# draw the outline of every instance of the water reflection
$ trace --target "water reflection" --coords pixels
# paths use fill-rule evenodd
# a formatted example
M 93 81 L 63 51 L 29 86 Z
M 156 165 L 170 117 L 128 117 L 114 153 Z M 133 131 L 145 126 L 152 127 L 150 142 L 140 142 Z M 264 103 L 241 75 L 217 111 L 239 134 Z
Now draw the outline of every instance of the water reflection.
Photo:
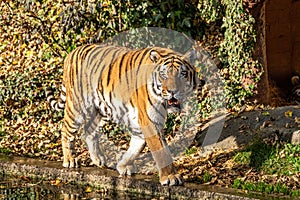
M 92 199 L 90 200 L 111 199 L 155 199 L 154 197 L 143 194 L 135 194 L 124 192 L 110 191 L 103 189 L 95 189 L 88 186 L 78 186 L 70 183 L 64 184 L 54 185 L 48 184 L 51 182 L 43 181 L 36 182 L 25 177 L 8 177 L 0 174 L 0 200 L 17 200 L 21 199 L 24 200 L 73 200 Z

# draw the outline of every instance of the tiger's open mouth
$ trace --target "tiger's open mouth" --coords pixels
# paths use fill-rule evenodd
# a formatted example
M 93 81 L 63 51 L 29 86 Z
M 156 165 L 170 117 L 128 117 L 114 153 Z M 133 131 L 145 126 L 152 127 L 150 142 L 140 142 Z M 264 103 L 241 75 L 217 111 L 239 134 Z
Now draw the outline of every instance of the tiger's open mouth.
M 174 110 L 174 111 L 176 110 L 177 112 L 181 110 L 181 106 L 179 100 L 173 97 L 171 99 L 167 100 L 166 105 L 167 103 L 167 109 L 170 110 Z

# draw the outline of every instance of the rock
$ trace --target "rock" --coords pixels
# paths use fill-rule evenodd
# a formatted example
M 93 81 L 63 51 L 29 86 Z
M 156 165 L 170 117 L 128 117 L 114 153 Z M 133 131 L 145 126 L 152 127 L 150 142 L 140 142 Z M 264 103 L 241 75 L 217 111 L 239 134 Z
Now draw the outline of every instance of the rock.
M 293 144 L 300 144 L 300 130 L 296 130 L 298 131 L 294 131 L 292 135 L 291 142 Z

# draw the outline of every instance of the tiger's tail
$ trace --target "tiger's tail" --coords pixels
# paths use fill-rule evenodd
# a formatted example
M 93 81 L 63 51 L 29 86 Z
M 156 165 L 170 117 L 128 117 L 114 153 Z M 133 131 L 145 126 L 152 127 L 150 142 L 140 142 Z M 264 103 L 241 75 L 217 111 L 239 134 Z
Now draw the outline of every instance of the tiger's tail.
M 54 92 L 52 88 L 46 88 L 46 96 L 47 100 L 49 103 L 52 109 L 56 110 L 57 111 L 63 111 L 65 106 L 66 98 L 65 88 L 66 87 L 62 86 L 61 95 L 60 93 L 60 98 L 56 98 L 54 95 Z

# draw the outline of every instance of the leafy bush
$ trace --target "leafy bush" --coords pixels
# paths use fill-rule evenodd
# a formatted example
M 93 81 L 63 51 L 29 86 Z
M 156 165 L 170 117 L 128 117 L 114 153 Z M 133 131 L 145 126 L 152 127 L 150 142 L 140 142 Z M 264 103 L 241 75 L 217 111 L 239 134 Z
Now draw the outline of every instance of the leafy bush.
M 232 185 L 233 188 L 246 190 L 251 191 L 260 192 L 270 194 L 274 193 L 287 195 L 294 196 L 299 196 L 299 190 L 294 190 L 289 188 L 285 185 L 280 183 L 274 184 L 276 185 L 266 183 L 261 181 L 256 184 L 249 181 L 245 181 L 240 179 L 236 179 Z
M 222 74 L 225 79 L 225 90 L 228 101 L 228 106 L 232 107 L 235 105 L 241 105 L 245 103 L 245 99 L 253 94 L 262 74 L 262 68 L 259 62 L 253 59 L 253 50 L 256 40 L 256 34 L 253 28 L 255 21 L 253 17 L 249 13 L 245 12 L 242 1 L 235 1 L 225 0 L 223 4 L 226 10 L 222 26 L 225 30 L 224 35 L 224 39 L 219 48 L 219 54 L 224 64 L 224 69 L 222 70 Z
M 62 114 L 50 110 L 48 105 L 45 101 L 45 88 L 50 86 L 59 90 L 62 77 L 62 65 L 64 57 L 72 50 L 78 46 L 88 43 L 102 42 L 106 39 L 116 34 L 133 28 L 148 27 L 162 27 L 182 32 L 199 41 L 197 45 L 201 45 L 215 57 L 219 56 L 222 62 L 221 72 L 225 79 L 225 84 L 228 106 L 232 107 L 238 104 L 243 104 L 246 98 L 255 92 L 256 84 L 260 77 L 261 71 L 260 65 L 253 59 L 252 54 L 255 38 L 255 32 L 253 28 L 254 20 L 248 12 L 242 7 L 242 1 L 194 0 L 156 0 L 152 1 L 144 0 L 140 1 L 110 0 L 93 1 L 83 0 L 78 1 L 42 0 L 2 0 L 0 4 L 0 104 L 0 132 L 6 133 L 1 135 L 0 148 L 9 148 L 15 153 L 32 156 L 42 155 L 49 159 L 56 159 L 60 155 L 58 130 L 60 130 Z M 203 109 L 203 103 L 198 106 Z

